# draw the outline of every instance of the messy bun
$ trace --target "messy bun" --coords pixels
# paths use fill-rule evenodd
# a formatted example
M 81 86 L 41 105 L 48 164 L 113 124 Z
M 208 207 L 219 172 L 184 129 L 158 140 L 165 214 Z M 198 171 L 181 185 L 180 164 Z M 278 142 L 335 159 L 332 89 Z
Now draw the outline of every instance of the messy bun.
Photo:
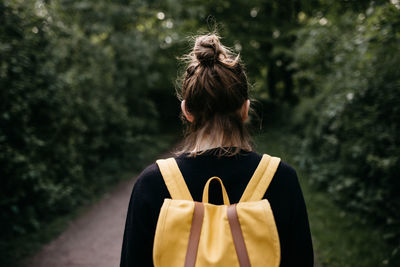
M 184 145 L 181 152 L 190 152 L 191 155 L 201 154 L 205 148 L 200 143 L 208 143 L 211 148 L 217 147 L 221 148 L 231 147 L 227 150 L 222 148 L 222 154 L 234 155 L 242 149 L 251 150 L 250 139 L 240 113 L 241 108 L 248 98 L 248 83 L 244 68 L 240 61 L 239 55 L 235 55 L 230 49 L 221 44 L 220 38 L 216 33 L 198 36 L 195 40 L 192 51 L 183 58 L 187 64 L 186 70 L 182 78 L 181 87 L 178 96 L 181 100 L 185 100 L 186 110 L 195 118 L 187 127 Z
M 221 54 L 225 54 L 222 47 L 218 37 L 214 34 L 212 35 L 204 35 L 197 38 L 193 49 L 193 52 L 196 58 L 199 62 L 199 63 L 204 65 L 209 66 L 213 65 L 218 59 Z

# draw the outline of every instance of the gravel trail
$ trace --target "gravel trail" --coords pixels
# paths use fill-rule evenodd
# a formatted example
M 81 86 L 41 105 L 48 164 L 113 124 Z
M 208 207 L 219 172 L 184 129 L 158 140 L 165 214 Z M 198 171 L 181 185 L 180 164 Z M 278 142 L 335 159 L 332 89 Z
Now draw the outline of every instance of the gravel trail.
M 48 244 L 44 246 L 40 252 L 26 262 L 25 266 L 30 267 L 110 267 L 119 266 L 123 234 L 127 210 L 131 193 L 135 178 L 133 178 L 128 181 L 124 181 L 103 197 L 100 201 L 95 204 L 84 214 L 71 223 L 65 231 L 57 238 Z

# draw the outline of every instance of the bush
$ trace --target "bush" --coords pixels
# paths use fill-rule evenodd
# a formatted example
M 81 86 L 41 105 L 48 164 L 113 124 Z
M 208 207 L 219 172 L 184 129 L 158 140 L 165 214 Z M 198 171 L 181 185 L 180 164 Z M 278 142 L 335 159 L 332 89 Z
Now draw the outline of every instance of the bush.
M 2 180 L 1 191 L 1 240 L 39 230 L 47 221 L 67 212 L 94 196 L 106 186 L 115 181 L 116 177 L 108 174 L 124 168 L 141 168 L 146 156 L 159 143 L 151 136 L 157 132 L 158 118 L 153 101 L 148 97 L 141 83 L 133 81 L 126 81 L 126 77 L 137 77 L 147 70 L 143 64 L 128 64 L 127 59 L 115 56 L 123 53 L 143 35 L 134 29 L 129 36 L 130 40 L 123 42 L 119 38 L 127 39 L 115 29 L 113 38 L 103 39 L 94 33 L 97 25 L 86 24 L 75 17 L 63 17 L 67 13 L 78 15 L 76 4 L 67 2 L 60 4 L 55 1 L 50 6 L 39 1 L 30 4 L 19 1 L 0 2 L 0 89 L 0 167 Z M 151 54 L 152 45 L 143 40 L 135 43 L 147 47 L 147 54 Z M 142 53 L 131 53 L 129 60 L 142 61 Z M 117 20 L 114 24 L 126 22 Z M 146 82 L 146 78 L 139 81 Z
M 363 13 L 356 14 L 349 11 L 337 17 L 328 18 L 322 25 L 320 18 L 310 19 L 305 27 L 299 32 L 295 50 L 293 67 L 298 70 L 295 77 L 296 84 L 302 94 L 307 95 L 296 110 L 294 118 L 296 130 L 303 133 L 302 151 L 308 156 L 301 163 L 311 169 L 313 174 L 310 181 L 320 188 L 328 191 L 334 199 L 351 212 L 356 212 L 363 215 L 364 220 L 383 227 L 387 240 L 395 242 L 394 256 L 399 249 L 400 231 L 400 182 L 398 178 L 400 167 L 400 76 L 400 55 L 399 51 L 400 37 L 400 11 L 392 3 L 380 5 L 372 5 Z

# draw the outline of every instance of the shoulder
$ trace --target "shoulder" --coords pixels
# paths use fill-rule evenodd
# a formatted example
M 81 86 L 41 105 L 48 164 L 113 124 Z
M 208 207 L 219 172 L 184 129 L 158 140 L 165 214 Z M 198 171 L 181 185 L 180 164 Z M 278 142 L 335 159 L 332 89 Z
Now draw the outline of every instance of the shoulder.
M 161 177 L 161 172 L 156 162 L 153 163 L 149 165 L 145 168 L 143 170 L 138 177 L 138 181 L 150 182 L 158 177 Z
M 136 182 L 136 185 L 140 186 L 153 183 L 161 177 L 161 173 L 156 163 L 152 163 L 152 164 L 147 166 L 139 175 Z
M 295 169 L 290 165 L 286 162 L 281 160 L 277 170 L 277 174 L 278 173 L 283 176 L 291 178 L 297 178 L 297 173 Z
M 271 183 L 271 189 L 275 191 L 292 193 L 299 190 L 300 186 L 296 170 L 289 164 L 286 162 L 281 160 Z
M 155 196 L 159 196 L 161 197 L 166 195 L 167 191 L 164 181 L 159 168 L 157 164 L 153 163 L 154 164 L 149 165 L 141 172 L 137 178 L 134 186 L 134 190 L 135 194 L 141 195 L 144 199 L 151 199 Z
M 288 163 L 282 159 L 281 158 L 277 169 L 276 170 L 273 180 L 277 180 L 275 179 L 283 180 L 280 182 L 288 183 L 288 182 L 292 183 L 297 181 L 297 173 L 294 167 L 293 167 Z M 276 156 L 272 155 L 270 156 L 274 156 L 275 157 Z

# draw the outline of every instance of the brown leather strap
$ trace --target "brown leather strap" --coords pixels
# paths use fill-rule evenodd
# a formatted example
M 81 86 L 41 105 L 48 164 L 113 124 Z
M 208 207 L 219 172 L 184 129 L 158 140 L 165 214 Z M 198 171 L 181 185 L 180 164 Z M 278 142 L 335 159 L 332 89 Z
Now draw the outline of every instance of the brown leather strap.
M 194 212 L 192 222 L 191 228 L 187 250 L 184 267 L 193 267 L 195 266 L 198 248 L 201 231 L 204 215 L 204 207 L 203 203 L 199 202 L 195 202 Z
M 239 221 L 238 214 L 237 216 L 236 204 L 227 207 L 227 215 L 231 230 L 233 239 L 240 266 L 241 267 L 251 267 L 250 262 L 247 251 Z

